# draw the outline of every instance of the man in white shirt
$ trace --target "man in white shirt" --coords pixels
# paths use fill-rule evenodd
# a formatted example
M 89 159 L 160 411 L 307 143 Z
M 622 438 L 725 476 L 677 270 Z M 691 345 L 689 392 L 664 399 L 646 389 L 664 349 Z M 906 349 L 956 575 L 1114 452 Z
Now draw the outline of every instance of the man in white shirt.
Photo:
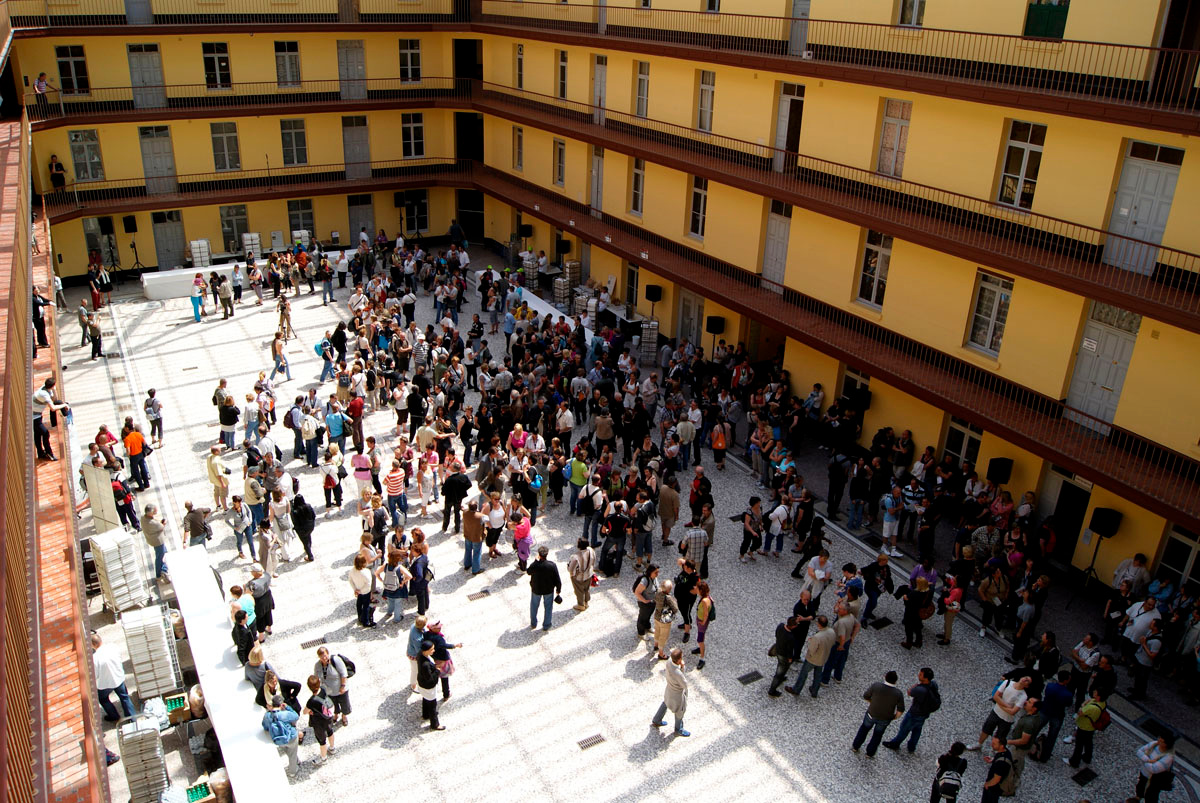
M 979 751 L 987 738 L 993 735 L 1002 742 L 1006 739 L 1016 717 L 1023 707 L 1027 698 L 1025 690 L 1031 682 L 1030 676 L 1024 676 L 1015 681 L 1009 680 L 1002 682 L 993 695 L 993 708 L 985 721 L 977 744 L 965 748 L 970 751 Z
M 395 251 L 402 251 L 404 247 L 405 241 L 402 233 L 398 233 L 395 240 Z
M 365 227 L 361 227 L 358 237 L 360 245 L 360 248 L 365 247 L 369 248 L 370 242 L 370 236 Z
M 361 285 L 357 285 L 353 294 L 349 297 L 348 306 L 351 314 L 355 315 L 367 306 L 368 300 Z
M 115 691 L 120 701 L 126 717 L 134 717 L 136 712 L 126 688 L 125 673 L 122 659 L 115 647 L 104 645 L 101 636 L 93 631 L 90 637 L 90 641 L 93 651 L 93 663 L 100 704 L 105 713 L 105 721 L 116 722 L 121 718 L 110 698 L 111 693 Z

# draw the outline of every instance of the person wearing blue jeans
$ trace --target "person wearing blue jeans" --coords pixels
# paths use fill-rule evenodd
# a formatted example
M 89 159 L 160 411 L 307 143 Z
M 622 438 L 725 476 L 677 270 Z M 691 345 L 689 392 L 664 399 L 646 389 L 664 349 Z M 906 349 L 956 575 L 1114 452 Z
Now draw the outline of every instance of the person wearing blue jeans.
M 239 557 L 244 557 L 242 544 L 244 540 L 248 549 L 251 561 L 256 561 L 254 532 L 256 526 L 250 508 L 239 495 L 232 496 L 231 524 L 234 530 Z
M 479 502 L 474 500 L 469 503 L 466 512 L 463 517 L 463 531 L 465 542 L 463 564 L 464 571 L 470 570 L 474 575 L 482 572 L 481 563 L 482 548 L 485 535 L 485 517 L 479 511 Z
M 290 371 L 290 365 L 285 356 L 281 353 L 277 353 L 274 358 L 274 366 L 269 378 L 272 381 L 277 373 L 283 372 L 289 382 L 292 378 Z
M 104 646 L 101 636 L 93 631 L 90 636 L 90 643 L 93 650 L 93 662 L 98 692 L 99 703 L 105 714 L 105 720 L 114 722 L 120 719 L 121 715 L 111 701 L 111 693 L 116 692 L 126 717 L 134 717 L 136 712 L 126 687 L 124 666 L 119 652 L 113 646 Z
M 549 548 L 544 545 L 538 548 L 538 556 L 529 566 L 526 571 L 530 578 L 531 595 L 530 612 L 531 630 L 538 628 L 537 613 L 540 604 L 544 611 L 542 629 L 551 630 L 553 607 L 557 597 L 561 592 L 561 579 L 556 564 L 548 559 Z
M 850 613 L 846 602 L 839 600 L 834 607 L 834 611 L 837 617 L 833 625 L 836 641 L 834 648 L 822 671 L 821 679 L 822 685 L 828 685 L 831 677 L 841 683 L 848 656 L 849 650 L 861 627 L 857 619 Z
M 578 502 L 584 519 L 582 533 L 582 537 L 588 540 L 590 545 L 594 548 L 600 546 L 599 535 L 599 528 L 604 518 L 604 494 L 600 487 L 600 474 L 594 474 L 589 483 L 578 492 L 581 497 Z
M 165 519 L 158 516 L 158 507 L 153 504 L 147 504 L 144 509 L 142 524 L 142 532 L 147 544 L 153 548 L 155 556 L 155 578 L 166 578 L 166 573 L 164 563 L 166 548 L 164 541 Z
M 908 695 L 912 700 L 912 705 L 903 717 L 897 734 L 890 740 L 883 742 L 883 746 L 897 751 L 907 736 L 908 740 L 907 750 L 910 754 L 914 752 L 921 735 L 924 723 L 933 710 L 940 706 L 940 695 L 936 685 L 933 681 L 933 669 L 926 667 L 918 671 L 918 683 L 908 690 Z
M 674 731 L 676 735 L 688 738 L 691 734 L 682 727 L 687 705 L 688 687 L 685 676 L 681 649 L 677 647 L 671 650 L 669 659 L 665 665 L 666 685 L 663 701 L 660 705 L 651 723 L 653 727 L 663 727 L 666 723 L 664 718 L 668 709 L 674 713 Z
M 807 652 L 799 676 L 793 686 L 785 686 L 785 691 L 798 696 L 810 673 L 813 675 L 809 693 L 813 698 L 817 698 L 820 687 L 822 670 L 828 660 L 836 640 L 833 629 L 829 627 L 828 617 L 820 614 L 815 621 L 817 628 L 808 641 Z
M 873 683 L 862 697 L 869 702 L 868 708 L 852 744 L 852 750 L 858 752 L 870 731 L 871 737 L 866 750 L 867 756 L 874 757 L 888 725 L 904 711 L 904 695 L 897 686 L 898 676 L 895 671 L 887 671 L 883 682 Z

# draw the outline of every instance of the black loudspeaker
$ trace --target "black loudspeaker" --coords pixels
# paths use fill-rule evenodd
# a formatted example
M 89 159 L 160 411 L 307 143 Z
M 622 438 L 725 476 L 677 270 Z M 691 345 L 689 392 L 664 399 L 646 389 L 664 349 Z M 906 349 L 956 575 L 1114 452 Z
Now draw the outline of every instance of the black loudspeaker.
M 533 224 L 522 224 L 519 226 L 518 235 L 522 238 L 529 238 L 533 237 Z
M 1122 513 L 1114 509 L 1098 507 L 1094 509 L 1089 526 L 1090 530 L 1104 538 L 1110 538 L 1114 536 L 1119 528 L 1123 517 Z
M 650 284 L 645 287 L 645 298 L 648 302 L 657 303 L 662 300 L 662 286 Z
M 127 215 L 122 218 L 124 232 L 128 234 L 137 233 L 137 224 L 135 215 Z
M 872 398 L 872 392 L 866 388 L 861 388 L 854 393 L 852 397 L 852 404 L 855 410 L 861 412 L 865 412 L 870 409 Z
M 720 335 L 724 333 L 725 327 L 725 318 L 721 316 L 709 316 L 706 320 L 706 333 L 714 335 Z
M 1013 465 L 1013 460 L 1008 458 L 996 457 L 989 460 L 986 476 L 987 480 L 998 485 L 1006 484 L 1010 481 Z
M 567 240 L 559 239 L 556 244 L 556 253 L 560 255 L 569 254 L 571 250 L 571 243 Z
M 405 195 L 403 191 L 396 191 L 393 196 L 394 204 L 395 208 L 402 208 L 404 205 L 404 197 Z
M 101 235 L 114 235 L 114 222 L 112 217 L 98 217 L 98 224 Z

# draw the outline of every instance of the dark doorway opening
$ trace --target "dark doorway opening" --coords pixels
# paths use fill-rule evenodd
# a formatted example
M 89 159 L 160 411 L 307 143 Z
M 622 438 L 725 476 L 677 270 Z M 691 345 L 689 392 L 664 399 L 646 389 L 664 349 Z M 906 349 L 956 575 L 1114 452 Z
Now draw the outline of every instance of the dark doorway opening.
M 470 92 L 470 81 L 482 80 L 483 76 L 482 53 L 482 40 L 474 39 L 454 39 L 454 54 L 453 74 L 456 81 L 456 88 L 460 94 L 466 94 Z
M 484 156 L 483 139 L 483 120 L 482 115 L 470 112 L 455 112 L 455 157 L 461 160 L 468 159 L 483 161 Z
M 1195 88 L 1199 59 L 1194 51 L 1200 47 L 1200 6 L 1191 0 L 1172 0 L 1164 22 L 1161 44 L 1162 50 L 1158 53 L 1150 99 L 1167 107 L 1178 106 L 1194 107 L 1197 100 Z
M 456 218 L 466 234 L 468 240 L 474 243 L 481 243 L 484 239 L 484 196 L 482 191 L 459 189 L 456 192 Z

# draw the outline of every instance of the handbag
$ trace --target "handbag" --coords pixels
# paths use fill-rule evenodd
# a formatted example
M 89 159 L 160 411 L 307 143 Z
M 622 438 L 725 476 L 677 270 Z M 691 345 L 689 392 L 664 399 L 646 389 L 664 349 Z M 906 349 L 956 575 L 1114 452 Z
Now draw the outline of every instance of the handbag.
M 337 475 L 339 479 L 345 479 L 348 475 L 348 473 L 343 465 L 338 465 L 337 470 Z
M 773 643 L 768 649 L 767 653 L 768 657 L 774 658 L 778 656 L 777 655 L 776 647 Z
M 455 670 L 452 658 L 449 658 L 444 661 L 434 661 L 439 673 L 439 677 L 447 678 L 453 675 Z

